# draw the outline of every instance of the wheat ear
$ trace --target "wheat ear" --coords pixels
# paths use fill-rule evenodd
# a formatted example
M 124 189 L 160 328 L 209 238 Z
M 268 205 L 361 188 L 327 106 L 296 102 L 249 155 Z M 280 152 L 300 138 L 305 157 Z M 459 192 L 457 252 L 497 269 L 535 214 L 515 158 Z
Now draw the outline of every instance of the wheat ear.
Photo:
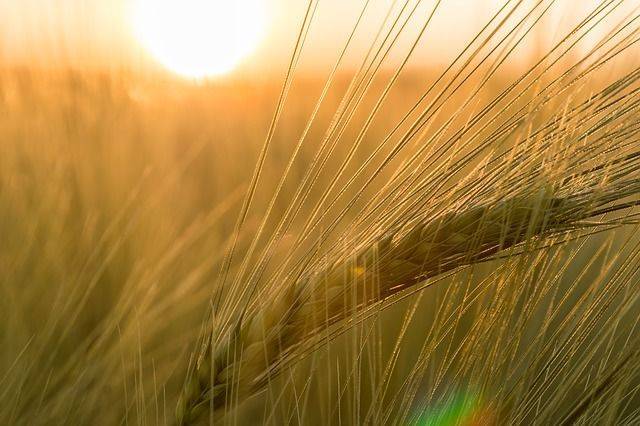
M 637 192 L 638 183 L 634 181 L 605 190 L 594 190 L 561 197 L 548 187 L 531 196 L 518 196 L 443 214 L 426 221 L 418 221 L 382 235 L 377 241 L 355 251 L 354 255 L 298 279 L 283 292 L 243 317 L 222 339 L 213 336 L 220 336 L 209 332 L 203 352 L 190 370 L 185 388 L 177 408 L 177 417 L 180 424 L 190 424 L 212 408 L 218 413 L 265 388 L 269 378 L 276 374 L 283 359 L 324 329 L 384 299 L 427 279 L 489 258 L 502 250 L 524 243 L 534 238 L 558 234 L 579 227 L 581 221 L 602 212 L 602 207 Z

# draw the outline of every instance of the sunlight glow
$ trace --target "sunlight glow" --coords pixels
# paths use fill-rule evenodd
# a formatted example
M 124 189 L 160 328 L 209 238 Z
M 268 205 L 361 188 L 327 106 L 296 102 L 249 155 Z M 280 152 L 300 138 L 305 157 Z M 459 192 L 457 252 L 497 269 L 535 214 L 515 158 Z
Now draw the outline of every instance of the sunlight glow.
M 266 22 L 266 14 L 264 0 L 134 0 L 132 18 L 134 31 L 139 41 L 157 61 L 170 70 L 183 76 L 198 79 L 224 74 L 234 69 L 238 63 L 253 51 L 262 39 Z

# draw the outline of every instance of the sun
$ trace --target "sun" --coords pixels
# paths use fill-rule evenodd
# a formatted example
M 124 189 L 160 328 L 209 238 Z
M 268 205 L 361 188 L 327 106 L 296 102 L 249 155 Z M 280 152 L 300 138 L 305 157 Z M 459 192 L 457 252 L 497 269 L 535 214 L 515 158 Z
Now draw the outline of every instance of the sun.
M 144 48 L 161 64 L 173 72 L 189 78 L 200 79 L 225 74 L 232 70 L 257 47 L 263 37 L 266 21 L 264 0 L 133 0 L 132 9 L 132 22 L 135 35 Z

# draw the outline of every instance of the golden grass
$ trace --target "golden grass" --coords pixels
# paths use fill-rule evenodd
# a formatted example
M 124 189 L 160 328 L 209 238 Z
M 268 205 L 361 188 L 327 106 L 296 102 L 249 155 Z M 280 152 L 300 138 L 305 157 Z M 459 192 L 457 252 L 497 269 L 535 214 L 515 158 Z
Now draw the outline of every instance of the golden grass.
M 193 421 L 229 424 L 440 424 L 437 419 L 477 420 L 489 424 L 632 424 L 638 420 L 637 289 L 639 251 L 637 228 L 640 74 L 635 53 L 639 31 L 637 11 L 615 15 L 625 2 L 603 1 L 526 67 L 516 67 L 514 58 L 555 6 L 550 0 L 530 4 L 509 0 L 448 68 L 410 71 L 402 61 L 388 73 L 383 65 L 394 51 L 408 60 L 420 46 L 418 39 L 406 51 L 394 44 L 397 35 L 418 22 L 423 39 L 446 2 L 436 3 L 426 16 L 412 11 L 416 2 L 398 2 L 358 70 L 343 70 L 340 58 L 326 80 L 297 78 L 296 70 L 317 9 L 311 1 L 283 88 L 236 83 L 192 86 L 149 76 L 4 70 L 0 80 L 0 227 L 0 345 L 0 424 L 168 424 Z M 594 45 L 587 40 L 595 31 L 604 36 Z M 462 407 L 472 407 L 474 415 L 464 418 Z
M 202 353 L 191 371 L 177 410 L 178 422 L 188 424 L 200 419 L 212 405 L 216 410 L 223 410 L 262 390 L 279 370 L 284 358 L 335 323 L 428 279 L 460 267 L 485 260 L 503 251 L 531 240 L 583 228 L 582 221 L 603 215 L 603 205 L 608 213 L 631 206 L 622 201 L 640 190 L 637 180 L 617 182 L 609 187 L 582 188 L 574 194 L 560 197 L 548 188 L 541 188 L 535 195 L 510 198 L 443 214 L 425 222 L 410 223 L 394 232 L 385 232 L 380 239 L 319 271 L 313 271 L 297 279 L 291 286 L 282 288 L 254 311 L 246 310 L 226 336 L 216 337 L 218 331 L 210 331 Z M 625 163 L 636 164 L 635 156 Z

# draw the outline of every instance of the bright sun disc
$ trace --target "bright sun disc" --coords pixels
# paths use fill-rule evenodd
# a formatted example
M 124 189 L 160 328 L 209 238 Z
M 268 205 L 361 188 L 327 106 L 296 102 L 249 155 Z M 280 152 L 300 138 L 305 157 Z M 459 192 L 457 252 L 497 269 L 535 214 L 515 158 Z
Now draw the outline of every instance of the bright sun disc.
M 262 37 L 266 19 L 263 0 L 134 0 L 132 15 L 134 30 L 141 44 L 165 67 L 178 74 L 196 79 L 224 74 L 230 71 L 244 58 L 256 48 Z

